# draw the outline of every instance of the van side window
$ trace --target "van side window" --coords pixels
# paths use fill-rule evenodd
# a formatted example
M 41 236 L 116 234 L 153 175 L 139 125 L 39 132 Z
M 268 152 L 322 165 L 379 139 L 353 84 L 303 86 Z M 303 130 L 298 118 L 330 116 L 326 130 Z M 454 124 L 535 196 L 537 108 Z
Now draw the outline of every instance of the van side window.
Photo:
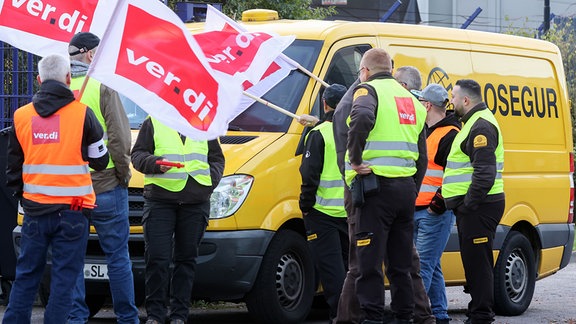
M 336 51 L 336 52 L 333 56 L 326 74 L 325 81 L 329 84 L 337 83 L 345 86 L 348 88 L 358 77 L 357 72 L 360 67 L 360 61 L 364 53 L 372 47 L 371 45 L 365 44 L 344 47 Z M 322 116 L 323 112 L 321 108 L 321 100 L 324 88 L 322 88 L 312 110 L 312 115 Z

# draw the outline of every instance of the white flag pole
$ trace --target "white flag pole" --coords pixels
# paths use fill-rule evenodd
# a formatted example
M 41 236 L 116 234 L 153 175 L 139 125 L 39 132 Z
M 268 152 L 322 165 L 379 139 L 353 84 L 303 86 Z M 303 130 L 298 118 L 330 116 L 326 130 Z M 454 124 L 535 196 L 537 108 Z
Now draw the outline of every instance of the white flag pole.
M 299 120 L 300 118 L 301 117 L 287 110 L 256 96 L 253 95 L 243 90 L 243 94 L 248 97 L 265 105 L 266 106 L 278 111 L 288 116 L 295 118 Z
M 313 74 L 308 70 L 306 69 L 297 62 L 290 58 L 284 54 L 280 54 L 282 55 L 278 56 L 289 64 L 296 67 L 298 69 L 310 77 L 321 83 L 325 88 L 329 87 L 329 84 L 317 76 Z

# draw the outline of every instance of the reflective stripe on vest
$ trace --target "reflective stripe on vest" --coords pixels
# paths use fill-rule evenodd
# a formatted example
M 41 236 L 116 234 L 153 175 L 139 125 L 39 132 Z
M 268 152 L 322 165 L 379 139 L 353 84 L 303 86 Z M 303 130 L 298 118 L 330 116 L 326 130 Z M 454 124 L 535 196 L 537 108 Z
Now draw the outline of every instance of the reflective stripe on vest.
M 86 106 L 75 101 L 61 108 L 48 118 L 39 117 L 31 103 L 16 110 L 14 114 L 14 124 L 16 135 L 24 153 L 24 162 L 22 168 L 23 190 L 23 197 L 32 201 L 42 204 L 71 204 L 73 198 L 81 198 L 85 204 L 95 204 L 95 194 L 92 188 L 91 178 L 87 162 L 83 160 L 81 150 L 86 110 Z
M 173 192 L 181 191 L 185 186 L 189 175 L 200 184 L 206 186 L 212 185 L 208 160 L 208 145 L 207 141 L 198 141 L 187 138 L 184 144 L 178 132 L 164 125 L 154 118 L 150 117 L 154 128 L 154 138 L 155 148 L 154 155 L 163 157 L 172 162 L 179 162 L 185 165 L 182 169 L 174 167 L 162 174 L 145 174 L 144 184 L 154 184 Z
M 444 172 L 442 167 L 434 162 L 438 150 L 438 146 L 441 140 L 452 130 L 459 130 L 457 127 L 450 125 L 441 127 L 435 128 L 432 133 L 428 136 L 426 141 L 427 145 L 428 163 L 427 170 L 418 195 L 416 201 L 416 206 L 428 206 L 437 191 L 441 186 Z
M 390 178 L 408 177 L 416 174 L 416 161 L 419 155 L 418 144 L 418 138 L 424 127 L 426 115 L 426 110 L 418 100 L 406 90 L 394 79 L 377 79 L 365 83 L 370 85 L 375 89 L 378 100 L 378 106 L 376 110 L 376 120 L 373 128 L 369 133 L 363 153 L 363 163 L 370 164 L 373 172 L 377 175 Z M 347 151 L 346 156 L 346 182 L 350 184 L 356 173 L 351 167 Z
M 494 183 L 488 194 L 491 195 L 504 192 L 502 174 L 504 166 L 504 152 L 502 135 L 498 124 L 494 116 L 490 110 L 486 109 L 482 109 L 472 115 L 468 121 L 464 125 L 462 129 L 456 136 L 452 145 L 444 173 L 442 188 L 442 195 L 447 198 L 466 195 L 472 180 L 473 168 L 469 156 L 464 153 L 461 149 L 462 143 L 468 139 L 471 128 L 476 121 L 481 118 L 486 120 L 495 126 L 498 131 L 498 145 L 495 151 L 497 171 Z
M 106 145 L 108 145 L 107 126 L 101 111 L 100 98 L 100 87 L 101 83 L 94 79 L 90 78 L 87 83 L 81 98 L 80 102 L 87 105 L 94 113 L 98 121 L 102 127 L 104 132 L 103 138 Z M 82 77 L 72 78 L 70 87 L 77 97 L 79 90 L 80 90 L 85 78 L 83 75 Z M 114 168 L 114 163 L 110 154 L 108 164 L 106 168 L 109 169 Z
M 319 131 L 324 140 L 324 159 L 323 168 L 321 172 L 319 185 L 317 189 L 315 201 L 313 208 L 327 215 L 334 217 L 346 217 L 346 212 L 344 208 L 344 181 L 338 167 L 337 162 L 336 151 L 333 132 L 332 122 L 327 121 L 312 129 Z

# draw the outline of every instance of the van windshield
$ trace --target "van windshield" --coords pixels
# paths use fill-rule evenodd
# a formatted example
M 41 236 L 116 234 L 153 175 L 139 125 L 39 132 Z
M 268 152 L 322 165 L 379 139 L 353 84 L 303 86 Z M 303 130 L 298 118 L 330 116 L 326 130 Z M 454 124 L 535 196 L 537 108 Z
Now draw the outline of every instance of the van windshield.
M 229 130 L 236 131 L 279 132 L 286 132 L 288 129 L 293 118 L 281 113 L 258 102 L 255 102 L 229 123 Z M 291 112 L 295 113 L 302 98 L 302 96 L 310 77 L 297 69 L 291 71 L 289 75 L 260 97 L 267 101 Z M 316 63 L 323 41 L 300 40 L 295 40 L 284 52 L 284 54 L 297 62 L 304 68 L 311 71 Z M 127 97 L 120 95 L 121 100 L 129 120 L 132 129 L 139 129 L 142 123 L 148 114 Z

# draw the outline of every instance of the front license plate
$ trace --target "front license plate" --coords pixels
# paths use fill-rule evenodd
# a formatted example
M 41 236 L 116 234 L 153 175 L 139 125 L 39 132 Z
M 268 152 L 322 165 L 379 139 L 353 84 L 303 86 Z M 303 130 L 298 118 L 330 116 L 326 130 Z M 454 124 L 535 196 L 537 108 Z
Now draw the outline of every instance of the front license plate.
M 105 264 L 85 264 L 84 267 L 84 279 L 101 280 L 108 280 L 108 272 L 107 265 Z

